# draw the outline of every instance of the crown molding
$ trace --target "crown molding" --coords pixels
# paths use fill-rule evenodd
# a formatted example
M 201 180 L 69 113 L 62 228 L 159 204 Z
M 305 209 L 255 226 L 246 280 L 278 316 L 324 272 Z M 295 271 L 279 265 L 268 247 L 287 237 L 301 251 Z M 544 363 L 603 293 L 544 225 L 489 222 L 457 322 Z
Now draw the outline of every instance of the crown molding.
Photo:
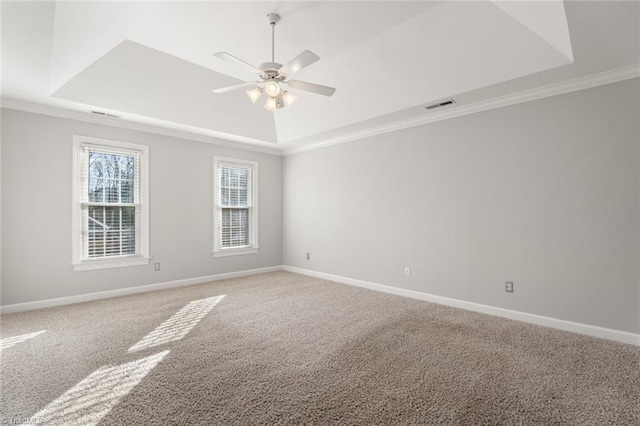
M 387 133 L 395 131 L 485 111 L 563 94 L 626 80 L 640 77 L 640 63 L 629 66 L 541 87 L 470 104 L 440 112 L 395 122 L 318 141 L 312 144 L 298 147 L 285 148 L 283 152 L 285 156 L 323 148 L 334 145 Z
M 276 155 L 282 155 L 282 150 L 274 144 L 267 142 L 224 133 L 211 131 L 211 136 L 199 133 L 195 127 L 190 127 L 193 131 L 174 129 L 160 125 L 130 121 L 124 118 L 112 118 L 93 115 L 89 113 L 52 106 L 5 98 L 0 98 L 0 107 L 10 109 L 67 119 L 150 133 L 227 147 Z
M 189 126 L 187 131 L 168 127 L 169 123 L 150 124 L 131 121 L 123 118 L 117 119 L 92 115 L 88 113 L 52 106 L 5 98 L 0 98 L 0 107 L 103 125 L 145 132 L 244 150 L 284 156 L 315 150 L 338 144 L 440 121 L 526 102 L 640 77 L 640 63 L 629 66 L 537 88 L 457 107 L 443 111 L 347 133 L 334 137 L 324 139 L 302 146 L 275 145 L 269 142 L 213 131 L 207 131 L 210 135 L 202 134 L 202 129 Z

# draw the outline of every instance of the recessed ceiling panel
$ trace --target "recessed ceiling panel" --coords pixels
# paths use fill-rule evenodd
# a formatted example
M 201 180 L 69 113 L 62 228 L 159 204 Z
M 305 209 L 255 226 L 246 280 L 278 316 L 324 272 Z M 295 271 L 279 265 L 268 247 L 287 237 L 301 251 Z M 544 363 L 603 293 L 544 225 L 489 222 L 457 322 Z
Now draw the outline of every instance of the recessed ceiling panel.
M 389 1 L 385 2 L 324 2 L 262 1 L 256 2 L 224 1 L 59 1 L 55 3 L 55 24 L 52 48 L 52 91 L 56 89 L 124 40 L 130 40 L 175 56 L 193 63 L 241 78 L 251 78 L 249 74 L 237 73 L 237 69 L 213 57 L 213 52 L 226 51 L 255 65 L 271 60 L 271 30 L 266 17 L 267 13 L 276 12 L 283 17 L 276 30 L 276 61 L 283 63 L 307 48 L 320 55 L 322 59 L 329 59 L 370 38 L 438 4 L 438 1 L 418 2 Z
M 573 62 L 552 45 L 491 2 L 478 2 L 444 2 L 407 21 L 401 26 L 393 28 L 329 61 L 321 62 L 301 72 L 301 79 L 336 87 L 337 91 L 333 98 L 306 103 L 308 95 L 304 94 L 292 110 L 276 116 L 279 141 L 286 143 L 414 106 L 567 64 Z
M 426 115 L 425 105 L 453 97 L 457 108 L 503 96 L 586 79 L 621 78 L 639 73 L 638 1 L 486 1 L 289 1 L 2 1 L 2 103 L 8 107 L 39 111 L 40 105 L 87 114 L 94 108 L 121 116 L 121 120 L 108 120 L 113 125 L 139 124 L 219 139 L 285 148 L 361 136 L 384 128 L 393 128 Z M 299 98 L 294 105 L 272 113 L 263 110 L 264 97 L 254 106 L 242 90 L 215 96 L 210 90 L 256 77 L 212 55 L 223 50 L 257 66 L 271 60 L 271 32 L 265 16 L 272 11 L 283 17 L 276 28 L 275 61 L 283 64 L 307 48 L 319 56 L 320 60 L 296 74 L 294 79 L 336 87 L 335 96 L 327 97 L 291 89 Z
M 528 28 L 564 55 L 573 62 L 573 54 L 563 0 L 546 0 L 542 2 L 519 1 L 521 2 L 493 1 L 493 4 L 500 8 L 517 21 Z
M 54 97 L 173 122 L 268 142 L 277 142 L 273 114 L 251 103 L 243 90 L 220 95 L 212 93 L 210 89 L 236 84 L 238 80 L 173 56 L 130 41 L 125 41 L 85 69 L 54 93 Z

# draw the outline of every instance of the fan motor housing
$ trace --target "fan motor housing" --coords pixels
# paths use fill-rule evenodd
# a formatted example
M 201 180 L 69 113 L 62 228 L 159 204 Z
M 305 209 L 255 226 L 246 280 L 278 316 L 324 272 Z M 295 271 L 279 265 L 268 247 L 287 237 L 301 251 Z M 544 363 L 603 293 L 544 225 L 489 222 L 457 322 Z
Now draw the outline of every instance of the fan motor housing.
M 260 69 L 263 71 L 263 75 L 266 80 L 284 79 L 280 74 L 278 70 L 283 66 L 281 64 L 273 62 L 267 62 L 260 65 Z

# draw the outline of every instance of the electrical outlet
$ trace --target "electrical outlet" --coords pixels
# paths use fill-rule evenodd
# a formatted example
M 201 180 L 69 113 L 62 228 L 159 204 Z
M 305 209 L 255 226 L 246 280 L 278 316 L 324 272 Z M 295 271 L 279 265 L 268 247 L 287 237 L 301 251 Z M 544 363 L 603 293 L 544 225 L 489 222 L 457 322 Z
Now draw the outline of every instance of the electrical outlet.
M 404 273 L 406 276 L 410 276 L 411 274 L 411 268 L 408 266 L 407 265 L 404 269 Z
M 160 271 L 160 263 L 154 263 L 154 271 Z
M 310 260 L 310 253 L 306 253 L 306 260 Z
M 514 291 L 514 283 L 510 281 L 506 281 L 505 284 L 505 291 L 509 293 L 513 293 Z

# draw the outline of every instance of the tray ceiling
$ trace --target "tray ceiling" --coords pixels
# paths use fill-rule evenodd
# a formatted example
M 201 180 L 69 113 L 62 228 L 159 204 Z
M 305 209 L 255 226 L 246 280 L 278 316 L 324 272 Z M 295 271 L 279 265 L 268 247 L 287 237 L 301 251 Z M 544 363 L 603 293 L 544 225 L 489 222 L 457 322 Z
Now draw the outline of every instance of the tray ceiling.
M 443 99 L 457 98 L 454 107 L 622 67 L 638 64 L 638 2 L 496 2 L 480 1 L 366 2 L 2 2 L 2 100 L 16 100 L 86 112 L 97 109 L 121 116 L 120 120 L 151 123 L 157 126 L 251 144 L 282 148 L 316 144 L 341 132 L 364 133 L 377 126 L 429 113 L 423 106 Z M 271 34 L 265 15 L 275 11 L 283 17 L 276 29 L 276 61 L 284 63 L 306 48 L 318 54 L 321 60 L 296 74 L 296 78 L 338 88 L 335 96 L 327 98 L 306 92 L 297 93 L 298 101 L 290 107 L 272 113 L 252 104 L 243 91 L 215 95 L 210 89 L 254 78 L 213 56 L 214 52 L 225 51 L 256 65 L 270 60 Z

